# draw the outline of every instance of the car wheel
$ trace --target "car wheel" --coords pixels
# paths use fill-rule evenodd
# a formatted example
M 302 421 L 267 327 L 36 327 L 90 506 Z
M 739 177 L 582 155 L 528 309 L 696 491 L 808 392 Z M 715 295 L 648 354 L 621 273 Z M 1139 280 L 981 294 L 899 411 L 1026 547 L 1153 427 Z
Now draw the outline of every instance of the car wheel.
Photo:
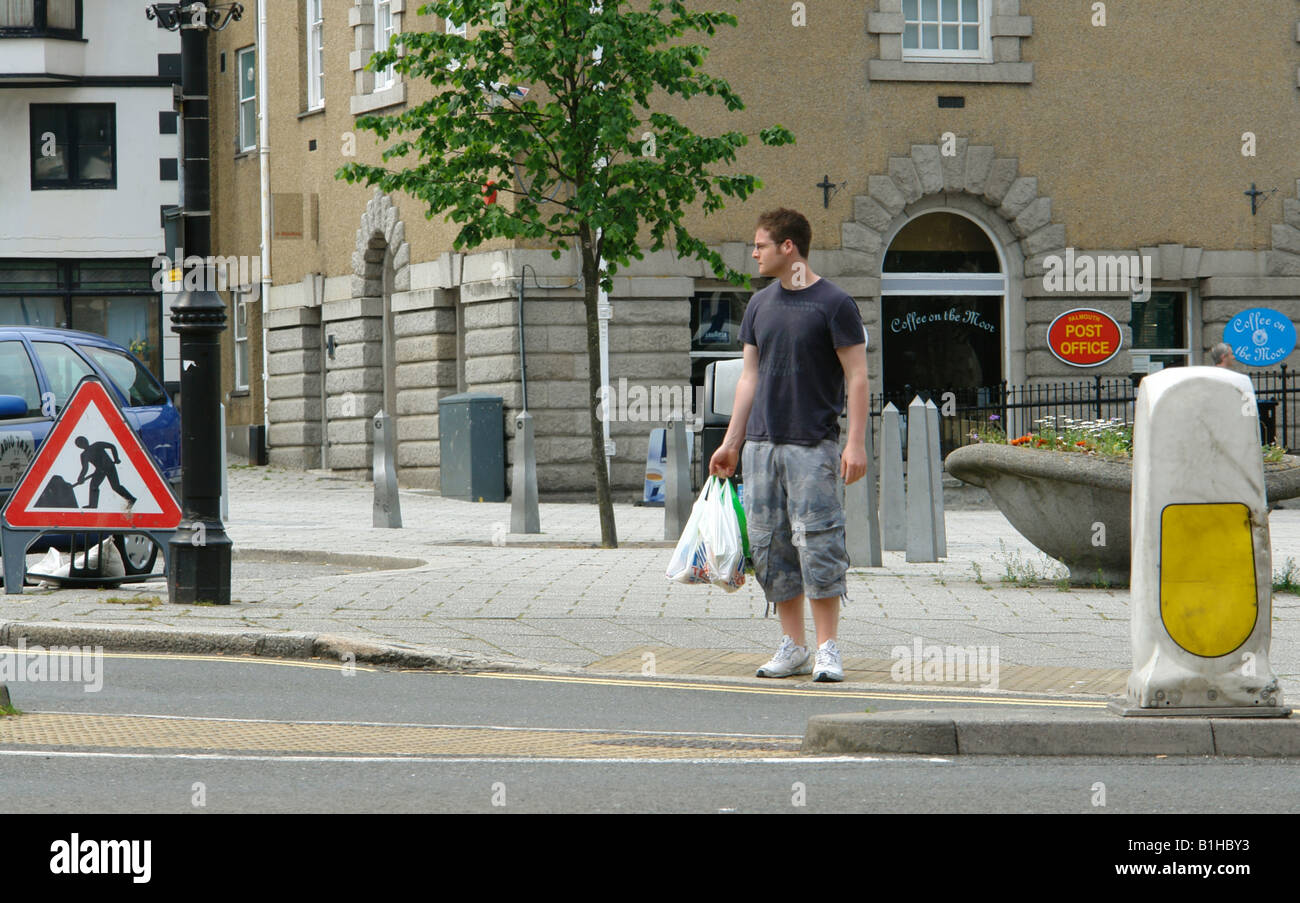
M 158 548 L 151 538 L 142 534 L 114 534 L 113 539 L 123 560 L 126 576 L 135 576 L 152 573 L 158 553 Z

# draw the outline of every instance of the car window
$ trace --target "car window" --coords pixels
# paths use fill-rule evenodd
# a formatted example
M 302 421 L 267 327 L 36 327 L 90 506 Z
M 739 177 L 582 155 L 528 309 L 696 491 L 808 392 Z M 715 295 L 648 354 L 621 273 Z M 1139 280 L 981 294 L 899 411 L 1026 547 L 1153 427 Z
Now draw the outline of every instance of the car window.
M 41 412 L 39 388 L 33 366 L 26 349 L 21 341 L 11 340 L 0 342 L 0 394 L 13 395 L 23 398 L 28 405 L 28 416 L 39 416 Z
M 87 375 L 93 375 L 93 369 L 69 346 L 55 342 L 33 342 L 32 345 L 45 372 L 50 391 L 54 394 L 56 409 L 61 410 L 82 378 Z
M 125 396 L 130 406 L 155 405 L 164 405 L 167 401 L 167 396 L 148 370 L 134 357 L 112 349 L 92 346 L 80 346 L 104 371 Z

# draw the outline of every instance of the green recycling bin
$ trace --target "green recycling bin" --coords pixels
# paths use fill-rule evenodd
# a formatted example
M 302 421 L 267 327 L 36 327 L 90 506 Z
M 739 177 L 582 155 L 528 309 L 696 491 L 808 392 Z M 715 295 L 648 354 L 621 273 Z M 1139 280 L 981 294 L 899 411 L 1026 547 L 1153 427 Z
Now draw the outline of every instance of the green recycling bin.
M 440 467 L 441 495 L 446 498 L 486 502 L 505 502 L 505 445 L 502 397 L 483 393 L 463 393 L 444 397 L 439 403 Z

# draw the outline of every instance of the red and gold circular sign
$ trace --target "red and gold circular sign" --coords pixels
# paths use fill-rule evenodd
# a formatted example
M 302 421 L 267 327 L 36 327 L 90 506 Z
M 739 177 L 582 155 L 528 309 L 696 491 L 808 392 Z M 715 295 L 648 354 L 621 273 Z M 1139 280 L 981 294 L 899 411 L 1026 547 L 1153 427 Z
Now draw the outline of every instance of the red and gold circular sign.
M 1073 366 L 1092 367 L 1105 363 L 1119 352 L 1122 339 L 1121 328 L 1115 320 L 1103 312 L 1093 309 L 1074 309 L 1061 314 L 1053 320 L 1048 329 L 1048 344 L 1051 351 L 1058 359 Z

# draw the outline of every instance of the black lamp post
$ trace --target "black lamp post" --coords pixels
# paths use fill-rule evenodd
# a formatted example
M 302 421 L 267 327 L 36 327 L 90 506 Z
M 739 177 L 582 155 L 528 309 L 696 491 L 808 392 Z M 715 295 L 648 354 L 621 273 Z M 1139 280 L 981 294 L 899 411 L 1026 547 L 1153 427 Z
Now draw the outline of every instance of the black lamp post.
M 211 266 L 206 266 L 201 290 L 181 293 L 172 308 L 173 330 L 181 336 L 182 456 L 182 521 L 170 542 L 169 602 L 229 604 L 231 597 L 231 544 L 220 518 L 220 394 L 220 335 L 226 324 L 225 305 L 215 291 Z M 156 3 L 146 10 L 147 18 L 182 36 L 181 112 L 183 121 L 184 190 L 184 254 L 211 261 L 208 64 L 208 30 L 220 30 L 243 15 L 240 3 L 210 5 L 197 3 Z

